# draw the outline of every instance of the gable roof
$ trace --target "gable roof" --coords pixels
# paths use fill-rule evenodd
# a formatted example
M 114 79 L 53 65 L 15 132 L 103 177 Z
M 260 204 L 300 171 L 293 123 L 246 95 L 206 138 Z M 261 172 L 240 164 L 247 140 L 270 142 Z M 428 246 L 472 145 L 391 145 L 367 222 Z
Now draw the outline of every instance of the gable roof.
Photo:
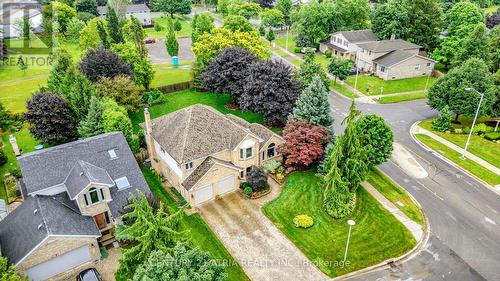
M 261 124 L 257 123 L 251 123 L 239 117 L 232 114 L 227 114 L 226 117 L 232 121 L 249 130 L 255 135 L 259 137 L 262 141 L 260 143 L 260 148 L 273 136 L 275 136 L 281 139 L 283 138 L 272 131 L 266 127 Z
M 30 196 L 19 206 L 10 213 L 5 219 L 0 222 L 0 245 L 2 254 L 6 256 L 12 264 L 16 264 L 23 260 L 30 252 L 38 247 L 40 243 L 50 236 L 76 236 L 85 237 L 92 236 L 97 238 L 101 236 L 100 232 L 92 217 L 88 216 L 83 216 L 79 213 L 78 208 L 68 197 L 65 192 L 54 196 Z
M 432 59 L 408 52 L 399 50 L 395 50 L 395 51 L 390 52 L 374 60 L 373 62 L 383 66 L 389 67 L 395 65 L 396 65 L 410 58 L 414 57 L 418 57 L 422 59 L 434 62 Z
M 357 43 L 361 42 L 374 41 L 378 40 L 378 37 L 369 29 L 365 29 L 363 30 L 342 31 L 341 31 L 333 33 L 333 35 L 340 34 L 349 42 L 352 43 Z
M 192 171 L 190 175 L 183 181 L 182 186 L 188 191 L 203 177 L 213 166 L 217 164 L 238 170 L 242 170 L 243 168 L 236 166 L 230 162 L 226 161 L 213 157 L 207 157 L 196 169 Z
M 131 187 L 120 191 L 114 186 L 110 188 L 112 200 L 108 204 L 113 215 L 119 217 L 121 211 L 129 196 L 130 192 L 135 193 L 139 190 L 146 194 L 150 193 L 149 188 L 131 151 L 126 140 L 121 132 L 112 132 L 64 144 L 18 156 L 18 160 L 22 173 L 26 192 L 25 196 L 32 195 L 44 189 L 64 183 L 72 170 L 79 161 L 87 162 L 80 169 L 85 169 L 88 177 L 111 184 L 104 174 L 103 168 L 112 180 L 126 176 L 130 183 Z M 114 150 L 117 157 L 110 157 L 109 150 Z M 71 185 L 78 182 L 72 174 Z M 76 186 L 75 190 L 81 187 Z
M 375 41 L 363 43 L 358 44 L 358 47 L 364 49 L 375 52 L 386 52 L 396 50 L 415 49 L 420 48 L 420 46 L 416 44 L 400 39 L 394 39 L 392 40 L 387 40 Z
M 109 187 L 113 186 L 114 182 L 109 175 L 106 170 L 81 160 L 78 160 L 71 170 L 64 182 L 64 184 L 71 199 L 75 199 L 77 195 L 89 185 L 92 184 L 96 184 L 105 185 Z
M 131 4 L 126 6 L 126 14 L 129 14 L 143 12 L 150 12 L 150 9 L 144 4 Z M 98 6 L 98 14 L 102 16 L 107 14 L 107 6 Z
M 152 120 L 152 136 L 159 144 L 173 158 L 179 163 L 185 163 L 217 153 L 228 149 L 232 150 L 249 134 L 254 135 L 251 131 L 234 122 L 231 122 L 225 115 L 207 105 L 196 104 Z

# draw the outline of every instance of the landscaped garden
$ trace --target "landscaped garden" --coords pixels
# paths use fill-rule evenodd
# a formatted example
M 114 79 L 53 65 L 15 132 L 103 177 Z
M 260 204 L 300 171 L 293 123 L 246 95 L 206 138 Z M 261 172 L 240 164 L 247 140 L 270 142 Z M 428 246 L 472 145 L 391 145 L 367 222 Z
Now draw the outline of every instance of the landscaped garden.
M 395 80 L 383 80 L 377 77 L 373 76 L 363 75 L 359 75 L 357 83 L 357 89 L 364 94 L 369 95 L 376 95 L 407 92 L 416 91 L 422 91 L 426 90 L 426 84 L 428 89 L 433 85 L 437 78 L 425 76 Z M 355 84 L 356 76 L 352 75 L 346 79 L 346 83 L 353 87 Z
M 410 232 L 393 216 L 362 188 L 358 188 L 356 209 L 349 215 L 344 218 L 336 220 L 329 216 L 323 208 L 323 195 L 324 189 L 319 178 L 315 175 L 315 171 L 311 171 L 291 173 L 287 178 L 280 196 L 263 207 L 263 211 L 266 215 L 311 261 L 318 265 L 320 269 L 331 277 L 337 276 L 379 263 L 389 258 L 404 254 L 414 246 L 416 242 Z M 312 227 L 305 229 L 295 227 L 293 222 L 294 216 L 305 214 L 313 218 L 314 222 Z M 350 263 L 344 267 L 339 265 L 343 259 L 349 226 L 347 222 L 350 218 L 357 223 L 353 226 L 347 261 Z
M 199 214 L 186 215 L 182 212 L 180 222 L 182 230 L 189 230 L 192 244 L 202 250 L 210 253 L 212 257 L 218 260 L 221 264 L 225 265 L 228 275 L 228 280 L 249 280 L 239 264 L 234 259 L 204 221 Z M 151 190 L 155 197 L 165 203 L 168 207 L 170 212 L 173 213 L 179 209 L 178 206 L 174 200 L 163 187 L 162 183 L 158 176 L 150 170 L 146 168 L 142 168 L 143 174 Z

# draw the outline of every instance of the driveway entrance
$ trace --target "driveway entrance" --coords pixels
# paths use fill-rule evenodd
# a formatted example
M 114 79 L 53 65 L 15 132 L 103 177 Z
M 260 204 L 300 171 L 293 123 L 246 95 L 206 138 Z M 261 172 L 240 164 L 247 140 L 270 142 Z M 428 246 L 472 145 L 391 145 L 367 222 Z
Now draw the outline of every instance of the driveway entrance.
M 246 199 L 238 192 L 234 192 L 223 197 L 219 200 L 214 200 L 199 207 L 202 216 L 232 255 L 240 264 L 251 280 L 285 280 L 289 281 L 296 280 L 324 280 L 329 279 L 312 264 L 298 248 L 283 235 L 261 211 L 261 206 L 279 194 L 279 186 L 274 185 L 272 193 L 259 199 L 253 200 Z

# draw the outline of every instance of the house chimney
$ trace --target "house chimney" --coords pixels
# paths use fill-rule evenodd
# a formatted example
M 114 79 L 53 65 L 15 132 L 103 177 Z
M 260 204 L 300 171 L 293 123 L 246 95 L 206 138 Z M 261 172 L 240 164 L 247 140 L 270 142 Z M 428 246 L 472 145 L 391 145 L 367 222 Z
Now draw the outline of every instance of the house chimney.
M 148 108 L 144 108 L 145 130 L 145 135 L 144 135 L 146 143 L 148 154 L 152 165 L 154 165 L 154 160 L 156 156 L 155 150 L 154 141 L 152 137 L 152 124 L 150 114 Z
M 16 157 L 20 155 L 21 155 L 21 153 L 19 148 L 17 144 L 17 141 L 14 135 L 12 134 L 10 134 L 9 137 L 9 142 L 10 142 L 13 149 L 13 151 Z
M 390 39 L 391 40 L 395 40 L 396 38 L 395 34 L 393 33 L 392 32 Z

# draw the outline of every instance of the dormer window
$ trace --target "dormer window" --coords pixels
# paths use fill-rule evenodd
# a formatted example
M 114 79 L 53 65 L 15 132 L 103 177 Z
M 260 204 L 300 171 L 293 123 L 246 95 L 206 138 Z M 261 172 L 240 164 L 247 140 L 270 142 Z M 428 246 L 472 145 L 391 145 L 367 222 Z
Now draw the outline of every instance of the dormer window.
M 189 170 L 193 168 L 193 162 L 190 162 L 185 164 L 185 169 Z
M 84 195 L 85 206 L 90 206 L 98 203 L 104 200 L 105 199 L 104 192 L 102 188 L 98 189 L 95 187 L 93 187 L 89 189 L 89 191 L 85 194 Z

